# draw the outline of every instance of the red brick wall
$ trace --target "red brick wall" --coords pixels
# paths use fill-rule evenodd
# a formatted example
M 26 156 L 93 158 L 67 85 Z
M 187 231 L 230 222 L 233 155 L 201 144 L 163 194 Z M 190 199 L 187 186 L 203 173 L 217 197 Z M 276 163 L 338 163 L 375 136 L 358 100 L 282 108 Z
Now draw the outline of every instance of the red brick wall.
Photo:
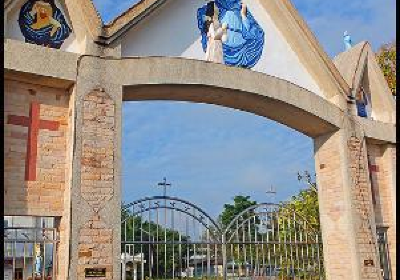
M 4 191 L 5 215 L 28 215 L 63 216 L 64 200 L 64 192 L 66 181 L 66 139 L 68 131 L 68 108 L 69 94 L 65 91 L 46 87 L 6 80 L 5 85 L 4 135 L 5 185 Z M 28 128 L 7 123 L 10 115 L 23 116 L 29 117 L 30 111 L 30 105 L 32 101 L 40 102 L 40 119 L 60 122 L 57 132 L 40 128 L 37 141 L 36 181 L 25 181 L 25 162 L 27 151 Z
M 113 195 L 114 183 L 114 140 L 115 122 L 114 118 L 115 114 L 114 102 L 106 93 L 98 91 L 94 91 L 84 97 L 83 108 L 82 141 L 82 153 L 81 164 L 82 168 L 81 175 L 81 195 L 92 207 L 95 212 L 98 212 Z
M 392 183 L 392 176 L 396 176 L 392 173 L 395 171 L 395 162 L 396 156 L 395 149 L 388 149 L 388 146 L 384 145 L 380 145 L 368 144 L 368 155 L 369 161 L 372 166 L 370 169 L 372 187 L 375 197 L 376 202 L 374 206 L 375 217 L 377 225 L 389 227 L 387 229 L 389 250 L 392 266 L 391 264 L 392 273 L 394 277 L 396 270 L 396 231 L 394 218 L 393 199 L 395 199 L 391 190 L 393 188 Z
M 93 209 L 94 213 L 98 213 L 103 206 L 114 196 L 114 159 L 115 137 L 115 105 L 112 99 L 104 92 L 98 90 L 90 93 L 85 96 L 83 100 L 82 117 L 82 146 L 81 169 L 81 195 Z M 98 266 L 106 268 L 106 279 L 113 279 L 113 229 L 101 220 L 101 216 L 96 214 L 79 230 L 78 269 L 78 279 L 84 279 L 85 268 L 89 268 Z
M 113 230 L 107 227 L 107 225 L 101 221 L 100 216 L 96 215 L 81 228 L 79 233 L 78 270 L 78 279 L 85 279 L 85 268 L 94 268 L 99 267 L 106 268 L 106 276 L 103 280 L 113 279 Z
M 343 158 L 342 154 L 338 152 L 338 148 L 343 146 L 340 133 L 319 137 L 315 143 L 315 150 L 317 178 L 317 183 L 319 187 L 319 195 L 318 195 L 323 233 L 323 246 L 326 274 L 329 275 L 331 280 L 342 279 L 351 279 L 355 273 L 355 268 L 352 262 L 352 255 L 351 248 L 352 244 L 348 238 L 349 228 L 348 211 L 345 200 L 347 190 L 344 184 L 346 178 L 342 170 Z
M 4 115 L 4 142 L 4 158 L 5 162 L 4 181 L 5 185 L 4 192 L 4 209 L 6 215 L 24 215 L 53 216 L 61 218 L 60 227 L 60 240 L 57 264 L 59 274 L 57 279 L 65 279 L 66 267 L 65 267 L 68 249 L 69 209 L 69 194 L 71 158 L 68 153 L 72 148 L 71 142 L 73 138 L 71 127 L 71 117 L 70 94 L 64 90 L 52 88 L 9 80 L 5 80 L 4 93 L 5 106 Z M 28 128 L 21 126 L 7 123 L 10 115 L 29 117 L 30 113 L 31 102 L 39 102 L 40 119 L 59 122 L 58 131 L 52 131 L 40 128 L 37 139 L 37 158 L 35 171 L 36 181 L 26 181 L 25 175 L 28 135 Z
M 366 147 L 365 139 L 360 137 L 352 136 L 348 141 L 348 145 L 350 158 L 349 159 L 350 171 L 352 182 L 352 199 L 356 214 L 356 236 L 359 249 L 358 253 L 360 258 L 361 266 L 362 279 L 380 279 L 380 269 L 376 238 L 376 234 L 374 224 L 374 213 L 372 201 L 372 194 L 368 177 L 368 170 Z M 369 266 L 364 265 L 365 260 L 373 260 L 373 265 Z

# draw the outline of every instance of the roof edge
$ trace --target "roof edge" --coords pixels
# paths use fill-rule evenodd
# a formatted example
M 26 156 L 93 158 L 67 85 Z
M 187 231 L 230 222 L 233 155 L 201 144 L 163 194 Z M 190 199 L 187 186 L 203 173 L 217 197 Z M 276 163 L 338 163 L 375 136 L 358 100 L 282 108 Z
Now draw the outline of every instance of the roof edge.
M 106 45 L 110 44 L 118 38 L 134 24 L 140 21 L 149 13 L 168 0 L 141 0 L 133 5 L 122 13 L 106 24 L 102 25 L 102 33 L 98 38 L 100 43 Z M 350 91 L 350 87 L 340 73 L 332 61 L 322 47 L 304 20 L 299 14 L 290 0 L 280 0 L 279 2 L 298 26 L 300 32 L 304 35 L 310 46 L 312 51 L 316 55 L 318 56 L 326 67 L 327 73 L 332 79 L 342 97 L 346 100 L 348 99 L 348 95 Z M 265 2 L 267 0 L 260 0 L 261 2 Z
M 344 79 L 332 61 L 327 54 L 323 49 L 319 42 L 316 38 L 314 34 L 310 29 L 305 21 L 297 11 L 294 6 L 290 0 L 280 0 L 285 6 L 293 18 L 294 18 L 301 30 L 306 36 L 313 48 L 323 61 L 327 67 L 330 73 L 333 77 L 337 83 L 337 84 L 341 90 L 341 92 L 346 99 L 348 99 L 347 93 L 350 91 L 350 87 Z
M 139 21 L 156 8 L 165 3 L 168 0 L 141 0 L 136 3 L 110 21 L 110 22 L 103 25 L 103 33 L 101 38 L 106 44 L 110 44 L 124 33 L 124 30 L 127 30 L 131 24 Z
M 92 0 L 79 0 L 81 8 L 81 12 L 89 32 L 92 37 L 93 41 L 96 41 L 98 37 L 102 35 L 103 26 L 103 22 L 102 18 L 100 14 L 96 8 Z M 74 2 L 77 0 L 71 0 Z

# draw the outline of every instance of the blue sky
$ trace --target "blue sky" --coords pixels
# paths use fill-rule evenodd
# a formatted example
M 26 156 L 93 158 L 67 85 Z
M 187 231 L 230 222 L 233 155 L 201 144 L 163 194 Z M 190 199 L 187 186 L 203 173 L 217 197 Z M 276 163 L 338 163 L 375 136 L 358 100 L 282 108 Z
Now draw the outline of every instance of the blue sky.
M 365 40 L 369 41 L 375 49 L 383 43 L 389 42 L 395 39 L 396 0 L 292 0 L 292 2 L 298 10 L 318 39 L 326 52 L 332 57 L 343 50 L 342 38 L 344 30 L 348 30 L 352 37 L 354 42 Z M 108 22 L 138 1 L 136 0 L 93 0 L 102 17 L 104 22 Z
M 197 204 L 214 216 L 222 210 L 223 204 L 231 202 L 232 197 L 237 194 L 248 195 L 260 202 L 267 199 L 265 192 L 272 184 L 277 190 L 276 200 L 286 199 L 303 187 L 297 180 L 296 171 L 310 170 L 314 173 L 313 144 L 311 139 L 291 129 L 264 118 L 236 110 L 212 105 L 177 102 L 126 102 L 123 108 L 123 189 L 125 202 L 144 197 L 163 193 L 156 185 L 165 175 L 173 187 L 167 193 L 187 199 Z M 348 30 L 356 43 L 362 40 L 368 40 L 375 49 L 383 43 L 389 42 L 395 39 L 395 0 L 324 0 L 293 0 L 294 4 L 306 21 L 327 53 L 332 57 L 343 50 L 342 37 L 344 30 Z M 128 0 L 93 0 L 106 23 L 135 2 Z

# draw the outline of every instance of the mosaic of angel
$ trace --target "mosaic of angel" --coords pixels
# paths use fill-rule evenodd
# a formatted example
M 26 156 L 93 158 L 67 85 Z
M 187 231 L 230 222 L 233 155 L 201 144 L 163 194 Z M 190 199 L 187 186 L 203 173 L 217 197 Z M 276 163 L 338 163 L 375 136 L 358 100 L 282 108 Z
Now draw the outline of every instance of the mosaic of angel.
M 19 25 L 26 42 L 44 46 L 54 48 L 60 48 L 64 41 L 69 36 L 72 31 L 65 19 L 60 9 L 58 9 L 53 0 L 29 0 L 21 7 L 19 18 Z

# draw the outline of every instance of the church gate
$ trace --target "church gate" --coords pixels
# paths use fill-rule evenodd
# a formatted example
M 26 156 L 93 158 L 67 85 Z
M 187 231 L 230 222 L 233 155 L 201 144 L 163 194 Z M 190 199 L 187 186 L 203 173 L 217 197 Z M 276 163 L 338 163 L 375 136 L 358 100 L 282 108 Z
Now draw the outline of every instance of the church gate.
M 353 115 L 341 93 L 333 90 L 330 96 L 323 98 L 292 83 L 275 77 L 242 69 L 199 61 L 165 57 L 121 58 L 118 53 L 108 48 L 110 57 L 100 55 L 78 55 L 5 39 L 6 104 L 5 119 L 6 160 L 12 169 L 6 177 L 5 215 L 51 216 L 61 218 L 60 235 L 60 279 L 85 279 L 86 274 L 98 269 L 106 273 L 105 279 L 116 279 L 120 278 L 121 236 L 121 166 L 122 102 L 132 100 L 172 100 L 209 103 L 247 111 L 273 120 L 297 130 L 313 139 L 319 196 L 324 267 L 327 279 L 365 280 L 381 279 L 374 207 L 382 206 L 383 220 L 389 227 L 387 235 L 392 274 L 395 280 L 395 205 L 396 141 L 394 124 L 359 118 Z M 40 119 L 60 122 L 59 130 L 39 129 L 38 154 L 50 148 L 50 155 L 55 155 L 54 148 L 45 147 L 50 137 L 63 145 L 58 156 L 48 161 L 40 156 L 37 160 L 37 169 L 44 168 L 47 176 L 37 176 L 36 181 L 27 181 L 24 174 L 27 145 L 27 128 L 16 124 L 14 116 L 25 117 L 30 116 L 31 101 L 40 101 Z M 378 204 L 374 206 L 371 200 L 371 183 L 368 174 L 372 173 L 375 186 L 386 193 L 377 197 Z M 60 161 L 59 168 L 47 167 L 48 162 L 55 164 Z M 52 196 L 46 195 L 49 187 L 53 188 Z M 93 238 L 93 233 L 100 233 L 100 238 Z M 373 159 L 372 165 L 368 166 L 368 157 Z M 43 61 L 54 62 L 43 67 Z M 374 147 L 379 151 L 375 154 L 370 153 Z M 61 175 L 48 175 L 60 171 Z
M 320 280 L 325 279 L 323 264 L 322 242 L 319 231 L 311 227 L 303 217 L 299 217 L 290 207 L 268 203 L 257 204 L 243 211 L 231 220 L 230 224 L 223 228 L 198 206 L 179 198 L 166 196 L 157 196 L 138 200 L 123 206 L 121 229 L 122 235 L 121 242 L 122 246 L 121 265 L 122 280 L 131 279 L 180 279 L 184 278 L 231 279 L 262 279 L 266 280 L 285 279 L 301 279 Z

